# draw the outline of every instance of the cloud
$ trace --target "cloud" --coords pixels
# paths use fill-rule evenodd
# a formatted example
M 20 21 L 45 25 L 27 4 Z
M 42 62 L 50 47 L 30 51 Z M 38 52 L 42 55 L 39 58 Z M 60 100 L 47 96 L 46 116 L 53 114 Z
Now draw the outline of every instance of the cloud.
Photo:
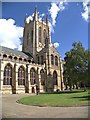
M 26 18 L 26 22 L 29 23 L 30 20 L 33 20 L 34 14 L 33 12 L 33 14 L 29 16 Z
M 11 19 L 0 19 L 0 46 L 3 46 L 14 49 L 17 49 L 22 50 L 20 49 L 21 43 L 22 45 L 21 39 L 23 35 L 23 27 L 20 27 L 15 24 L 15 20 Z
M 51 7 L 48 9 L 49 15 L 50 13 L 50 18 L 51 20 L 50 21 L 51 25 L 50 26 L 51 32 L 54 32 L 54 28 L 56 24 L 56 19 L 58 15 L 59 12 L 64 10 L 65 9 L 65 5 L 68 3 L 64 3 L 67 1 L 65 0 L 62 1 L 53 3 L 51 3 Z
M 59 43 L 57 42 L 55 42 L 54 45 L 55 48 L 59 47 Z
M 82 5 L 83 3 L 83 8 L 84 12 L 81 12 L 82 17 L 87 23 L 89 21 L 90 17 L 90 2 L 83 2 Z
M 52 25 L 55 26 L 56 20 L 57 15 L 60 10 L 59 6 L 55 3 L 51 3 L 51 8 L 49 10 L 51 17 L 52 21 Z
M 45 15 L 44 13 L 40 14 L 39 15 L 39 20 L 42 20 Z
M 29 16 L 26 18 L 26 22 L 29 23 L 30 20 L 33 20 L 34 14 L 33 12 L 33 14 Z M 40 14 L 38 11 L 39 19 L 39 20 L 43 20 L 41 19 L 46 15 L 44 13 Z

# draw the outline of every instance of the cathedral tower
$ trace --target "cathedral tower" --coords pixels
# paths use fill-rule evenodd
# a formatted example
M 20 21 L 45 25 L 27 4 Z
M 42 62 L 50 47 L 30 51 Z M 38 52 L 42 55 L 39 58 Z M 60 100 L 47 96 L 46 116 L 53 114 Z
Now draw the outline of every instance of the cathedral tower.
M 40 52 L 45 46 L 45 45 L 50 43 L 50 39 L 49 29 L 49 25 L 48 16 L 46 16 L 46 22 L 43 22 L 45 21 L 39 19 L 37 9 L 35 8 L 34 16 L 32 20 L 30 18 L 29 22 L 27 22 L 27 18 L 25 19 L 24 24 L 23 40 L 23 44 L 22 49 L 23 52 L 31 53 L 35 61 L 36 57 L 37 52 Z M 46 37 L 48 37 L 48 39 L 49 41 L 47 41 Z

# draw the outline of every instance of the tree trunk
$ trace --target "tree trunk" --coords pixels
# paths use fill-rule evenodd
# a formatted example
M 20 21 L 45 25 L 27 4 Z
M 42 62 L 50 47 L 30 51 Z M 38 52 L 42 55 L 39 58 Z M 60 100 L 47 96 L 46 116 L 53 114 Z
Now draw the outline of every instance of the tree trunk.
M 84 93 L 86 90 L 86 86 L 84 82 Z

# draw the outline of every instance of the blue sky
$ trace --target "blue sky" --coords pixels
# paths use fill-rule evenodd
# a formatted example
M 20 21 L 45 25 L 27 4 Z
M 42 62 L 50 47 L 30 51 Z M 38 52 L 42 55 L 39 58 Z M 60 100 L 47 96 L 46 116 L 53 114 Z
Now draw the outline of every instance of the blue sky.
M 14 3 L 7 2 L 9 3 L 2 3 L 2 22 L 1 20 L 2 25 L 2 29 L 4 29 L 3 24 L 8 26 L 8 25 L 11 26 L 11 23 L 10 25 L 6 22 L 8 21 L 9 23 L 12 22 L 14 29 L 19 28 L 18 33 L 20 32 L 20 34 L 17 35 L 17 32 L 16 35 L 17 37 L 16 37 L 14 38 L 9 36 L 9 35 L 13 35 L 14 36 L 12 31 L 10 31 L 12 27 L 7 27 L 8 32 L 8 37 L 6 37 L 14 40 L 10 41 L 10 45 L 9 43 L 9 39 L 7 42 L 6 39 L 2 37 L 1 37 L 3 41 L 2 40 L 1 45 L 4 46 L 4 45 L 7 47 L 15 48 L 17 46 L 18 49 L 18 45 L 16 44 L 20 44 L 21 46 L 21 42 L 20 41 L 22 36 L 22 32 L 21 32 L 23 27 L 24 27 L 24 19 L 27 14 L 27 17 L 33 14 L 36 5 L 39 13 L 39 14 L 48 14 L 50 22 L 51 22 L 52 26 L 54 31 L 51 32 L 51 37 L 52 43 L 56 43 L 56 41 L 59 45 L 57 48 L 57 49 L 62 57 L 63 59 L 65 55 L 65 52 L 69 51 L 72 47 L 73 40 L 74 41 L 81 41 L 83 45 L 87 50 L 88 46 L 88 22 L 86 16 L 87 12 L 86 11 L 85 6 L 83 6 L 83 3 L 79 2 L 80 3 L 72 2 L 64 3 L 60 5 L 57 3 L 54 4 L 54 6 L 53 5 L 53 3 L 47 2 L 49 3 L 44 2 L 40 3 L 41 2 L 23 2 Z M 55 7 L 57 8 L 57 10 L 53 8 L 52 11 L 53 13 L 50 13 L 51 7 Z M 14 42 L 17 40 L 15 40 L 16 38 L 19 40 L 16 43 Z M 3 30 L 4 31 L 3 33 L 4 37 L 5 31 Z M 45 19 L 45 15 L 44 15 L 43 19 Z M 57 16 L 52 16 L 55 14 Z M 5 42 L 3 44 L 3 42 L 5 39 Z M 57 11 L 56 13 L 53 12 Z M 11 42 L 13 41 L 14 41 L 13 43 Z M 13 45 L 15 43 L 15 46 Z M 4 44 L 5 43 L 6 41 L 6 44 Z M 83 15 L 84 13 L 84 17 Z M 0 35 L 2 35 L 1 33 Z M 5 24 L 4 23 L 5 21 Z

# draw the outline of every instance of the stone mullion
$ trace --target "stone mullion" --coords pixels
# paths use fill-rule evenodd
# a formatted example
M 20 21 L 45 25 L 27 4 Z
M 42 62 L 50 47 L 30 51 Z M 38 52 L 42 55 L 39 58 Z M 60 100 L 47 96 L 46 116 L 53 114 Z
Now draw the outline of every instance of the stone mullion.
M 31 92 L 31 88 L 30 75 L 30 66 L 28 66 L 28 88 L 30 94 Z
M 62 88 L 60 89 L 64 90 L 64 86 L 63 75 L 63 63 L 61 61 L 61 80 Z
M 39 69 L 38 74 L 39 83 L 39 87 L 40 93 L 42 89 L 41 80 L 40 70 Z
M 1 62 L 1 73 L 0 77 L 1 75 L 0 79 L 1 81 L 0 86 L 0 90 L 3 91 L 3 86 L 4 74 L 4 65 L 2 61 Z
M 18 66 L 16 64 L 15 69 L 15 85 L 16 93 L 18 93 Z
M 58 84 L 58 89 L 61 90 L 61 79 L 60 75 L 57 76 L 58 82 L 57 80 Z

